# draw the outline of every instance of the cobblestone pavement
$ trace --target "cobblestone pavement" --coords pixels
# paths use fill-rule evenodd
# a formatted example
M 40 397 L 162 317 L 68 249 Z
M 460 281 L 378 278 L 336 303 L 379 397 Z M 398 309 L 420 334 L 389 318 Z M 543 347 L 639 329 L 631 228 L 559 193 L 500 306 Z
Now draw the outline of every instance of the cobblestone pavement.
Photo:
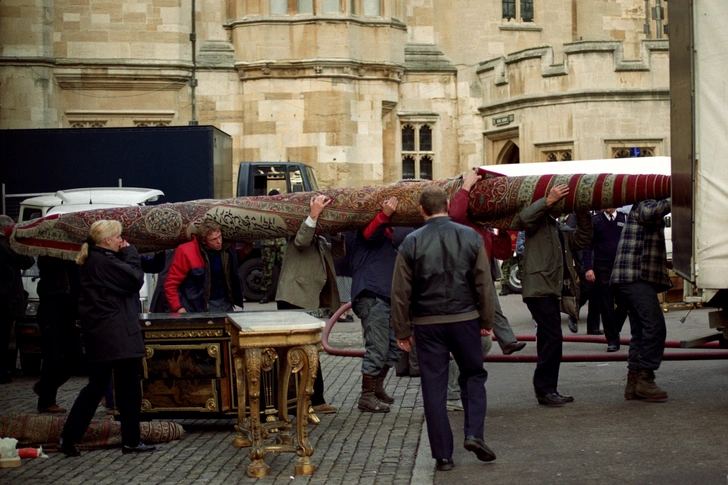
M 360 358 L 321 355 L 321 359 L 326 387 L 325 395 L 330 403 L 339 409 L 338 414 L 322 415 L 320 424 L 309 426 L 310 440 L 315 450 L 312 460 L 318 468 L 314 476 L 293 475 L 297 455 L 290 453 L 270 453 L 265 460 L 270 467 L 270 476 L 256 480 L 246 476 L 246 468 L 250 461 L 246 450 L 232 447 L 235 420 L 177 420 L 187 431 L 181 440 L 159 444 L 153 454 L 123 455 L 118 448 L 82 452 L 81 458 L 68 458 L 58 453 L 48 453 L 50 459 L 24 459 L 20 468 L 0 469 L 0 484 L 92 483 L 100 485 L 123 484 L 211 484 L 256 482 L 262 484 L 302 483 L 319 484 L 410 484 L 424 420 L 420 391 L 419 380 L 389 375 L 386 386 L 396 400 L 389 414 L 362 413 L 356 408 L 360 387 Z M 18 377 L 11 384 L 0 386 L 0 413 L 36 413 L 36 397 L 31 390 L 36 377 Z M 59 390 L 58 404 L 69 409 L 87 379 L 83 377 L 74 377 Z M 349 346 L 362 348 L 357 322 L 349 333 L 344 326 L 337 336 L 332 333 L 332 342 L 341 347 Z M 99 407 L 96 418 L 106 418 L 104 407 Z
M 311 476 L 294 476 L 295 454 L 269 454 L 270 476 L 256 480 L 246 476 L 247 452 L 232 447 L 234 420 L 179 420 L 187 432 L 182 440 L 160 444 L 152 455 L 123 455 L 118 448 L 84 452 L 80 458 L 67 458 L 53 452 L 48 460 L 25 459 L 20 468 L 0 470 L 0 484 L 185 484 L 260 483 L 461 485 L 470 483 L 562 485 L 648 483 L 667 485 L 690 483 L 725 485 L 728 474 L 728 443 L 725 439 L 728 417 L 725 393 L 728 386 L 728 368 L 725 361 L 664 362 L 658 373 L 658 382 L 670 392 L 670 401 L 661 405 L 623 400 L 625 362 L 574 362 L 561 365 L 560 391 L 575 395 L 576 403 L 560 408 L 546 408 L 537 404 L 530 384 L 535 363 L 488 363 L 488 414 L 485 425 L 485 440 L 499 456 L 495 462 L 484 464 L 462 448 L 462 413 L 448 413 L 455 440 L 455 468 L 448 472 L 435 472 L 425 431 L 419 380 L 389 375 L 386 388 L 397 399 L 390 414 L 361 413 L 356 407 L 360 385 L 360 359 L 321 354 L 327 400 L 340 409 L 338 414 L 321 416 L 321 424 L 309 426 L 317 472 Z M 689 313 L 684 309 L 667 312 L 668 341 L 710 334 L 706 308 Z M 11 384 L 0 386 L 0 413 L 35 412 L 36 400 L 31 388 L 36 378 L 20 377 Z M 519 295 L 502 296 L 501 303 L 517 335 L 533 335 L 534 324 Z M 328 342 L 335 348 L 363 348 L 359 322 L 336 324 Z M 61 388 L 59 404 L 69 409 L 86 380 L 77 376 Z M 565 344 L 565 353 L 604 353 L 606 344 Z M 518 355 L 535 356 L 536 348 L 534 341 Z M 106 417 L 102 407 L 96 417 Z M 627 345 L 617 354 L 626 355 Z M 564 317 L 564 335 L 569 335 Z

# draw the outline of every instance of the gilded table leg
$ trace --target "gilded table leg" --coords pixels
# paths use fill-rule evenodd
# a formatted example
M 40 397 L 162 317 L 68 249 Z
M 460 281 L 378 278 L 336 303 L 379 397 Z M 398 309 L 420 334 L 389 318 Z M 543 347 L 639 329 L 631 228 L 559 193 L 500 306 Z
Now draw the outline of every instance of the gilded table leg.
M 276 443 L 280 444 L 293 445 L 293 438 L 290 433 L 290 420 L 288 416 L 288 391 L 291 374 L 291 369 L 287 362 L 279 362 L 277 407 L 278 413 L 278 420 L 287 424 L 280 429 L 280 434 L 276 437 Z M 279 355 L 283 355 L 283 359 L 286 359 L 288 349 L 284 348 L 278 348 Z
M 233 439 L 232 446 L 239 448 L 250 447 L 251 443 L 248 428 L 246 424 L 246 375 L 244 358 L 240 355 L 241 351 L 239 350 L 234 353 L 234 361 L 236 380 L 238 408 L 238 417 L 235 429 L 238 435 Z
M 250 429 L 252 436 L 252 448 L 249 455 L 252 461 L 247 470 L 248 477 L 257 478 L 269 475 L 270 468 L 264 461 L 266 454 L 262 438 L 262 428 L 260 420 L 260 384 L 261 362 L 261 348 L 249 348 L 244 350 L 247 384 L 249 400 L 250 414 Z
M 299 385 L 297 397 L 297 415 L 296 424 L 298 447 L 297 453 L 300 457 L 295 466 L 295 474 L 313 474 L 317 468 L 310 458 L 314 451 L 308 439 L 308 412 L 310 397 L 313 393 L 313 383 L 318 367 L 318 348 L 314 345 L 305 345 L 290 349 L 287 356 L 287 366 L 290 365 L 294 372 L 300 372 Z

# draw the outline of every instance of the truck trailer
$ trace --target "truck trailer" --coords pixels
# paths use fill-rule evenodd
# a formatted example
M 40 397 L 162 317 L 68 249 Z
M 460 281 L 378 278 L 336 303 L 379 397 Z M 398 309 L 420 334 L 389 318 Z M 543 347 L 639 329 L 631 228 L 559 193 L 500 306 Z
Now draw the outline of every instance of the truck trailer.
M 16 217 L 16 204 L 27 194 L 54 193 L 59 190 L 86 187 L 149 187 L 164 191 L 163 202 L 182 202 L 190 200 L 213 198 L 223 199 L 234 197 L 232 137 L 213 126 L 176 126 L 168 127 L 53 129 L 22 129 L 0 130 L 0 182 L 3 186 L 3 212 Z M 10 195 L 18 195 L 11 200 Z
M 691 345 L 718 339 L 723 345 L 728 335 L 728 234 L 728 171 L 725 147 L 728 136 L 728 111 L 726 105 L 728 94 L 728 32 L 724 24 L 728 14 L 728 1 L 670 0 L 670 20 L 669 25 L 670 49 L 671 151 L 672 173 L 672 220 L 673 270 L 684 279 L 684 298 L 686 302 L 717 308 L 709 315 L 709 326 L 715 330 L 710 334 L 687 343 Z

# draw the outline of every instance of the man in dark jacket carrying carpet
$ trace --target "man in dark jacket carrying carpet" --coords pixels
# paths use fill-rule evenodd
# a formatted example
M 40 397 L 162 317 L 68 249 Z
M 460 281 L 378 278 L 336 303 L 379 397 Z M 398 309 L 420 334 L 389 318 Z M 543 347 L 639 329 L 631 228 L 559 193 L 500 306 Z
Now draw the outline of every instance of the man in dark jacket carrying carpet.
M 26 299 L 21 277 L 21 271 L 33 267 L 34 261 L 33 257 L 18 254 L 10 246 L 5 236 L 5 227 L 13 225 L 13 220 L 8 216 L 0 214 L 0 385 L 12 382 L 11 372 L 15 367 L 15 363 L 8 355 L 8 348 L 13 325 L 17 316 L 25 313 Z
M 557 185 L 550 189 L 548 195 L 534 202 L 519 214 L 525 228 L 525 242 L 522 273 L 523 299 L 537 324 L 537 348 L 538 360 L 533 380 L 534 388 L 539 405 L 557 406 L 574 401 L 573 397 L 561 395 L 557 390 L 563 343 L 560 313 L 564 311 L 578 319 L 579 293 L 572 254 L 586 247 L 591 242 L 592 220 L 588 213 L 577 213 L 577 229 L 573 231 L 552 216 L 556 204 L 569 194 L 569 186 Z M 568 309 L 566 303 L 573 303 Z
M 487 402 L 485 385 L 487 373 L 483 366 L 481 343 L 481 336 L 493 328 L 494 312 L 494 294 L 487 253 L 482 239 L 473 229 L 454 222 L 448 217 L 448 198 L 440 187 L 429 186 L 420 195 L 420 211 L 425 220 L 425 225 L 407 236 L 400 246 L 395 265 L 392 293 L 392 320 L 399 347 L 408 352 L 413 339 L 410 321 L 413 325 L 417 346 L 426 421 L 432 454 L 438 470 L 444 471 L 452 469 L 453 437 L 446 411 L 449 354 L 452 354 L 460 370 L 459 382 L 464 413 L 464 448 L 475 453 L 480 461 L 491 461 L 497 458 L 483 440 Z
M 387 394 L 384 388 L 384 380 L 390 368 L 396 365 L 402 352 L 399 350 L 391 323 L 391 294 L 394 265 L 397 254 L 393 237 L 393 232 L 389 224 L 390 218 L 396 211 L 398 200 L 394 196 L 384 202 L 382 210 L 363 231 L 357 231 L 352 251 L 351 262 L 353 273 L 352 293 L 353 297 L 353 309 L 361 321 L 365 347 L 365 354 L 362 360 L 362 390 L 357 407 L 364 412 L 390 412 L 389 404 L 394 404 L 394 399 Z

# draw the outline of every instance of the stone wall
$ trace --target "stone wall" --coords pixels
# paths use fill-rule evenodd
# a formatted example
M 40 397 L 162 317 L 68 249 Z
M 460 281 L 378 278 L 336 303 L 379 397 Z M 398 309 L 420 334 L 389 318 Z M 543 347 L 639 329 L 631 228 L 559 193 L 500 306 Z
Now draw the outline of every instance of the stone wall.
M 388 183 L 402 178 L 401 129 L 408 123 L 433 126 L 434 178 L 450 177 L 482 164 L 508 160 L 534 161 L 569 151 L 572 158 L 608 158 L 616 147 L 651 146 L 656 154 L 669 155 L 669 101 L 667 41 L 644 35 L 645 0 L 534 0 L 533 22 L 502 18 L 502 0 L 383 0 L 381 17 L 362 16 L 363 0 L 341 2 L 342 12 L 322 14 L 322 0 L 314 0 L 313 14 L 271 15 L 270 0 L 197 0 L 194 21 L 196 34 L 194 112 L 197 123 L 214 125 L 233 136 L 234 165 L 243 160 L 296 160 L 314 164 L 324 187 L 344 187 Z M 99 126 L 187 125 L 193 117 L 191 17 L 190 0 L 14 0 L 0 2 L 0 129 Z

